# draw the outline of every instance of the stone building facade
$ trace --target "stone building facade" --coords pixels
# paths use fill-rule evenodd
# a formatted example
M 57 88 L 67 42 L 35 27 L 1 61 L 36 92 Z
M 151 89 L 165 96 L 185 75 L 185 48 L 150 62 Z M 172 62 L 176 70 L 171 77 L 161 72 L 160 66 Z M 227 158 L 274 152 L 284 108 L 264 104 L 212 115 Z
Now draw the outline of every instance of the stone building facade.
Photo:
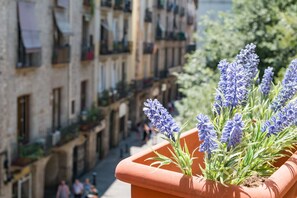
M 74 178 L 91 169 L 107 154 L 110 149 L 118 145 L 120 141 L 128 136 L 130 126 L 140 122 L 142 118 L 142 103 L 147 98 L 157 98 L 165 104 L 178 96 L 175 77 L 172 73 L 181 71 L 187 46 L 193 43 L 194 24 L 190 20 L 196 16 L 190 10 L 197 8 L 192 0 L 165 1 L 159 0 L 132 1 L 126 0 L 0 0 L 0 81 L 0 198 L 8 197 L 19 198 L 24 197 L 35 198 L 46 197 L 47 193 L 46 189 L 56 188 L 60 180 L 72 182 Z

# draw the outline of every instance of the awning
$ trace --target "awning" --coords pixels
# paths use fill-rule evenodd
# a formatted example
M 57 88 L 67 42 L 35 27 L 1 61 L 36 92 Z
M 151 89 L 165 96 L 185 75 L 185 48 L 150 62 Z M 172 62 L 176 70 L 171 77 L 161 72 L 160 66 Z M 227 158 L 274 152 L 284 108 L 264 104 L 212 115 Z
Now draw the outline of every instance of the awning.
M 61 33 L 67 36 L 67 35 L 71 35 L 73 34 L 71 29 L 70 24 L 67 18 L 66 13 L 62 8 L 62 10 L 60 9 L 55 9 L 54 12 L 55 21 L 58 28 Z
M 18 1 L 18 16 L 19 20 L 20 28 L 23 44 L 27 53 L 30 53 L 39 52 L 41 49 L 40 34 L 39 36 L 40 31 L 37 27 L 35 12 L 35 3 L 22 1 Z
M 57 6 L 65 8 L 68 8 L 69 2 L 69 0 L 57 0 Z

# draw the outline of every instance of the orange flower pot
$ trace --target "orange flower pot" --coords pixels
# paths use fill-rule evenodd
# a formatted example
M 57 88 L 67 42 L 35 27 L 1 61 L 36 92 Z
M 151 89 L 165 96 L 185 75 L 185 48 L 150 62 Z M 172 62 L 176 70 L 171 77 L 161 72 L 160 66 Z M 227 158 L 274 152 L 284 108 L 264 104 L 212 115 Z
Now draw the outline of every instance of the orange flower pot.
M 268 198 L 287 197 L 285 198 L 297 197 L 297 151 L 289 158 L 279 160 L 276 164 L 280 168 L 273 174 L 259 187 L 251 188 L 236 185 L 224 186 L 220 183 L 208 180 L 198 176 L 189 177 L 184 175 L 173 165 L 164 166 L 158 169 L 158 168 L 150 166 L 152 161 L 144 161 L 150 157 L 155 156 L 151 149 L 141 152 L 121 161 L 116 168 L 116 177 L 120 180 L 131 184 L 131 196 L 134 198 L 169 198 L 191 197 L 210 198 L 227 197 L 256 198 Z M 199 144 L 197 130 L 192 130 L 182 134 L 181 142 L 186 141 L 190 151 L 195 149 Z M 197 151 L 194 155 L 199 158 L 193 162 L 193 175 L 201 175 L 201 170 L 199 169 L 199 165 L 204 166 L 203 153 Z M 166 142 L 153 146 L 153 149 L 164 155 L 170 156 L 168 149 L 170 145 Z

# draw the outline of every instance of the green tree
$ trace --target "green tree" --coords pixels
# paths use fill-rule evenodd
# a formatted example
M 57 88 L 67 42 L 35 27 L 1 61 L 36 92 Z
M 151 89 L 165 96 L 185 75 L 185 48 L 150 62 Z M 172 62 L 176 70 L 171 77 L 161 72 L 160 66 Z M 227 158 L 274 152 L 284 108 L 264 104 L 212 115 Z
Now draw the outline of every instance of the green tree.
M 203 19 L 200 23 L 205 27 L 203 38 L 198 38 L 202 43 L 197 52 L 187 57 L 188 61 L 184 68 L 184 72 L 178 76 L 181 93 L 185 96 L 181 101 L 176 104 L 179 114 L 178 120 L 181 122 L 190 121 L 187 128 L 194 128 L 195 116 L 199 113 L 208 113 L 212 110 L 211 102 L 214 98 L 213 94 L 218 80 L 218 72 L 216 69 L 218 62 L 223 59 L 232 60 L 239 50 L 249 43 L 253 43 L 257 45 L 256 53 L 260 56 L 261 61 L 259 67 L 261 74 L 267 66 L 273 66 L 276 76 L 282 68 L 287 66 L 291 60 L 297 57 L 297 0 L 233 0 L 233 5 L 231 13 L 219 13 L 219 20 L 214 21 L 207 18 Z

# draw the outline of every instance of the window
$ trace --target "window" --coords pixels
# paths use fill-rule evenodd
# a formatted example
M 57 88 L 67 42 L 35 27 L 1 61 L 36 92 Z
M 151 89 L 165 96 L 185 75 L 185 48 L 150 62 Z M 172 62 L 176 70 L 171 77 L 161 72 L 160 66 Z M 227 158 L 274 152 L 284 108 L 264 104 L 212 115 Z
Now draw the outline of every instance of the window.
M 81 48 L 82 52 L 82 60 L 93 60 L 94 58 L 94 53 L 93 38 L 93 34 L 92 36 L 89 32 L 90 26 L 89 19 L 87 16 L 83 16 L 82 19 L 82 44 Z
M 111 70 L 113 71 L 111 71 L 112 83 L 112 88 L 115 88 L 116 86 L 116 77 L 117 73 L 116 66 L 116 62 L 115 61 Z
M 52 94 L 53 94 L 52 107 L 52 126 L 53 132 L 61 127 L 61 88 L 54 88 Z
M 75 100 L 72 100 L 71 105 L 71 113 L 74 114 L 75 114 Z
M 17 117 L 18 133 L 18 137 L 20 142 L 24 144 L 29 142 L 30 132 L 30 97 L 29 95 L 26 95 L 18 97 L 17 102 Z
M 109 29 L 108 24 L 106 19 L 102 19 L 101 21 L 100 38 L 100 52 L 101 54 L 105 54 L 108 53 L 108 41 L 109 37 L 108 39 Z
M 37 26 L 35 12 L 35 4 L 31 2 L 19 1 L 18 4 L 18 50 L 17 52 L 18 58 L 16 66 L 19 68 L 34 66 L 40 66 L 41 62 L 41 46 L 40 37 L 39 35 L 40 31 Z
M 54 17 L 55 23 L 53 37 L 54 44 L 53 45 L 52 63 L 55 64 L 65 63 L 69 63 L 70 59 L 70 53 L 69 36 L 73 34 L 71 28 L 67 14 L 68 14 L 66 9 L 60 8 L 55 8 L 54 11 Z M 64 5 L 68 5 L 67 3 Z
M 81 84 L 81 111 L 82 111 L 86 110 L 87 98 L 87 81 L 85 80 L 86 81 L 82 81 Z
M 159 75 L 158 65 L 159 57 L 159 52 L 157 49 L 155 56 L 154 69 L 154 73 L 155 77 L 158 77 Z

